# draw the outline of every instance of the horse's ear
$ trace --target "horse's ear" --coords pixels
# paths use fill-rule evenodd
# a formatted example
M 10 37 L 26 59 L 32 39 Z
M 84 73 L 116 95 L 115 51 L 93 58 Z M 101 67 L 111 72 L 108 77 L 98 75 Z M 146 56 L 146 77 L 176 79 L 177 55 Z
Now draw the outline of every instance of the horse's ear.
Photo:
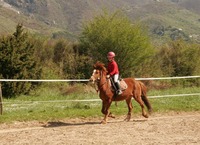
M 93 65 L 94 69 L 105 70 L 106 70 L 105 65 L 106 64 L 99 62 L 101 61 L 97 61 L 96 64 Z
M 96 65 L 100 65 L 101 63 L 102 62 L 98 61 L 97 60 Z
M 105 65 L 105 64 L 99 61 L 97 62 L 99 66 L 104 67 Z
M 97 69 L 97 68 L 99 65 L 99 61 L 97 61 L 96 64 L 93 65 L 93 68 L 96 69 Z
M 101 62 L 99 61 L 97 61 L 96 64 L 93 65 L 94 69 L 97 69 L 101 64 Z

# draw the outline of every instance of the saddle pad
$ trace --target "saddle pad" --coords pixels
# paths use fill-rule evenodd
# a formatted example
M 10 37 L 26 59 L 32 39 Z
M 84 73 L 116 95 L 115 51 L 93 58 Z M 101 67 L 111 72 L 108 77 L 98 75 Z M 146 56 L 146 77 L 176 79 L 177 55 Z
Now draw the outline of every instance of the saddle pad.
M 122 91 L 126 89 L 128 88 L 126 87 L 128 87 L 126 83 L 122 78 L 120 81 L 120 88 Z
M 119 82 L 120 84 L 120 90 L 122 91 L 126 90 L 128 86 L 127 86 L 126 82 L 122 79 L 121 78 Z M 109 78 L 109 85 L 111 86 L 111 90 L 114 91 L 110 80 Z

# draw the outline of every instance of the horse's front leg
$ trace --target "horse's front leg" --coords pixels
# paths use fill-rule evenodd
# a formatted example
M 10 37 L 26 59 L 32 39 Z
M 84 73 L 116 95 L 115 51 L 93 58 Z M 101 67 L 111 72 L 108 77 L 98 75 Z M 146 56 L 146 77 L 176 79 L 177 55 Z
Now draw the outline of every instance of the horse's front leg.
M 130 121 L 131 117 L 132 110 L 133 108 L 131 100 L 131 98 L 128 98 L 126 101 L 128 108 L 128 112 L 127 117 L 123 120 L 127 121 Z
M 108 119 L 109 115 L 111 115 L 110 111 L 109 110 L 110 106 L 112 102 L 111 100 L 105 100 L 107 101 L 103 101 L 102 106 L 102 113 L 104 114 L 104 118 L 101 122 L 101 124 L 106 124 Z

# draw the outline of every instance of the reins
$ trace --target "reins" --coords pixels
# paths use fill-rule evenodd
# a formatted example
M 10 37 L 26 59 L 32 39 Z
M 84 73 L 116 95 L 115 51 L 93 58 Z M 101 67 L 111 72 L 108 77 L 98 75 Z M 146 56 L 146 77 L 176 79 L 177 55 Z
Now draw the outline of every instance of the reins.
M 108 85 L 109 83 L 108 79 L 110 78 L 106 78 L 106 81 L 104 83 L 100 84 L 101 82 L 101 80 L 103 76 L 103 73 L 101 69 L 100 73 L 100 77 L 97 78 L 95 82 L 97 82 L 95 84 L 97 85 L 94 85 L 94 87 L 97 93 L 101 90 L 100 89 L 107 83 Z M 110 87 L 107 87 L 105 91 L 106 93 L 107 91 Z M 117 102 L 115 100 L 115 106 L 117 106 Z M 115 96 L 115 95 L 114 94 L 114 96 Z
M 100 85 L 101 78 L 103 77 L 103 74 L 101 70 L 100 74 L 101 73 L 100 77 L 98 81 L 96 81 L 97 83 L 98 89 L 96 89 L 97 93 L 106 83 L 108 83 L 107 77 L 106 80 L 103 84 Z M 98 84 L 99 82 L 99 86 Z

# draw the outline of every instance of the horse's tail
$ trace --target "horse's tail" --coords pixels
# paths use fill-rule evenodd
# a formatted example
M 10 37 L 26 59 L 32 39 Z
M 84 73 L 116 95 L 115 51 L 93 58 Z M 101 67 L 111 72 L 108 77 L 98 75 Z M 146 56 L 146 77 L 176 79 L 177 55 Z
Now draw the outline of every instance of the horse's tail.
M 141 97 L 149 112 L 150 114 L 152 112 L 152 108 L 150 103 L 147 97 L 147 89 L 145 85 L 140 81 L 139 80 L 140 87 L 141 85 L 141 89 L 142 93 L 141 91 Z

